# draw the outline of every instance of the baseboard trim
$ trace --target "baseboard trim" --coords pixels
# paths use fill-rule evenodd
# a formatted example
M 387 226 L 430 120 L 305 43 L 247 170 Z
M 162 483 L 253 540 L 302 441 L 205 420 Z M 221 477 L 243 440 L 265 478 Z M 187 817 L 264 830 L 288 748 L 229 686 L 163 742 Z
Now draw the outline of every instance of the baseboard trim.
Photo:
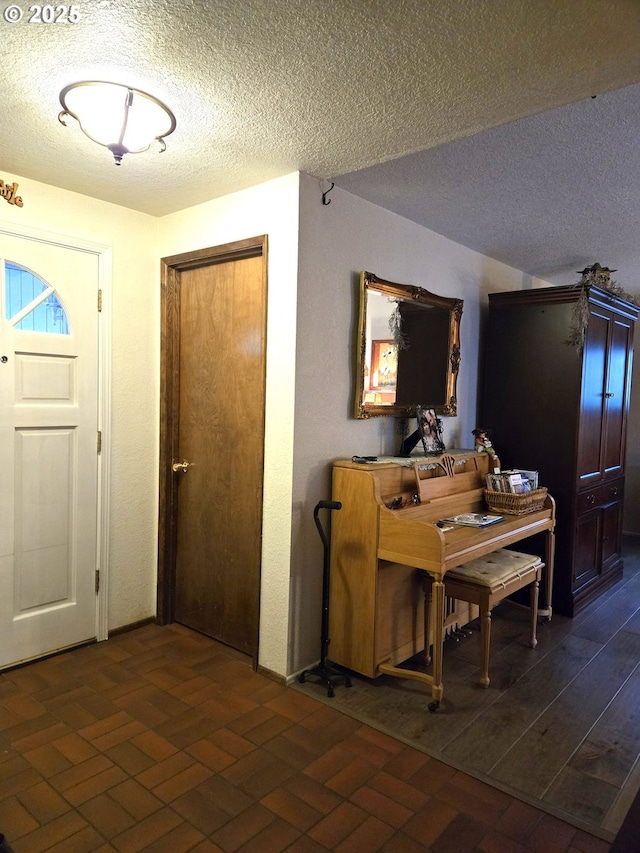
M 283 686 L 286 686 L 288 680 L 283 676 L 263 666 L 258 665 L 257 670 L 258 673 Z
M 117 636 L 156 622 L 155 617 L 151 617 L 112 629 L 109 630 L 109 637 Z

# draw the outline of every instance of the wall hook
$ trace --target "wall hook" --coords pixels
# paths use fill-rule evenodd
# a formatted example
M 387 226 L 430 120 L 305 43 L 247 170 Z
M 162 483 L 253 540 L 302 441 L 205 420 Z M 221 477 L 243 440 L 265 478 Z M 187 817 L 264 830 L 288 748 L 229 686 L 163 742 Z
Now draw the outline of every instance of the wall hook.
M 331 185 L 328 190 L 327 190 L 323 193 L 322 194 L 322 204 L 324 205 L 328 205 L 331 203 L 331 199 L 327 199 L 327 196 L 330 191 L 334 188 L 335 184 L 334 182 L 331 182 Z

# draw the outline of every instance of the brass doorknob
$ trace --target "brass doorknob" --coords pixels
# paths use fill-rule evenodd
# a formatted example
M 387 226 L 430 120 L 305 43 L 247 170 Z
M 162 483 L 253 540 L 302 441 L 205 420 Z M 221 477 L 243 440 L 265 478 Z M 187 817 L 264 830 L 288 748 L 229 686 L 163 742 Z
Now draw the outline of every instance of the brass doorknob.
M 172 471 L 177 472 L 181 471 L 182 473 L 186 473 L 187 469 L 195 464 L 185 460 L 181 462 L 174 462 L 172 465 Z

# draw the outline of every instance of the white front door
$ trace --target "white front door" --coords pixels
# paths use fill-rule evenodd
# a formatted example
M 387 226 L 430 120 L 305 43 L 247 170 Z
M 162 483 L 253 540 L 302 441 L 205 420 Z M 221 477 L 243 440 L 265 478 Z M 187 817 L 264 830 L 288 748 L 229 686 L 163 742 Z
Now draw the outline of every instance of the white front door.
M 98 366 L 98 254 L 34 238 L 0 233 L 0 293 L 2 310 L 0 357 L 0 667 L 26 660 L 96 638 L 97 482 Z

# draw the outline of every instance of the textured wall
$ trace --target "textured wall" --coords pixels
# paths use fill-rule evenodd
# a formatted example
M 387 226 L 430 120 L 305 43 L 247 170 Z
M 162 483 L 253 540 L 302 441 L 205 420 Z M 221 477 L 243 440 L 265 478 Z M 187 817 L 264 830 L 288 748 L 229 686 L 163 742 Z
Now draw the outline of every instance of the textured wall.
M 356 454 L 377 455 L 394 453 L 398 447 L 394 418 L 385 417 L 363 420 L 352 418 L 355 340 L 357 316 L 357 279 L 363 269 L 395 282 L 417 285 L 439 294 L 465 300 L 461 324 L 461 364 L 458 382 L 458 417 L 443 418 L 445 441 L 448 447 L 472 447 L 478 391 L 481 311 L 489 292 L 543 284 L 514 269 L 468 249 L 403 218 L 337 188 L 330 193 L 331 205 L 321 205 L 321 193 L 327 188 L 325 183 L 303 174 L 301 184 L 300 272 L 298 294 L 298 329 L 296 359 L 296 409 L 293 502 L 293 546 L 291 604 L 292 655 L 289 671 L 297 671 L 319 656 L 322 547 L 311 515 L 316 502 L 330 497 L 331 461 Z

